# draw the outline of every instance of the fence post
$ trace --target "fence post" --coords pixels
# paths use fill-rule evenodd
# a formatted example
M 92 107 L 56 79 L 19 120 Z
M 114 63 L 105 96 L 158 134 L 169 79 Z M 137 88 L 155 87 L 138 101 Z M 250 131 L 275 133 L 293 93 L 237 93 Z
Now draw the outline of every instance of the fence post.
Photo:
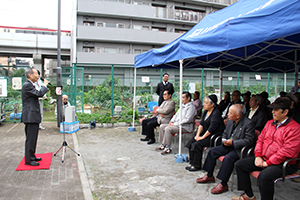
M 112 81 L 111 82 L 112 91 L 111 98 L 111 114 L 113 117 L 114 113 L 114 65 L 112 65 L 111 70 Z

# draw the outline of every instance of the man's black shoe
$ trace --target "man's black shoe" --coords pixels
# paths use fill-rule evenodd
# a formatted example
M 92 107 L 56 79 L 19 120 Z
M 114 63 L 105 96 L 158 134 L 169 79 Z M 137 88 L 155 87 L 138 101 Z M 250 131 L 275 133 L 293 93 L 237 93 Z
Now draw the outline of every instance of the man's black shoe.
M 38 166 L 39 166 L 39 163 L 35 161 L 32 161 L 28 163 L 26 162 L 25 161 L 25 165 Z
M 148 139 L 150 140 L 146 143 L 149 145 L 155 143 L 155 139 Z
M 150 139 L 146 137 L 144 138 L 139 139 L 142 141 L 149 141 Z
M 39 157 L 37 157 L 36 156 L 35 161 L 41 161 L 43 159 Z

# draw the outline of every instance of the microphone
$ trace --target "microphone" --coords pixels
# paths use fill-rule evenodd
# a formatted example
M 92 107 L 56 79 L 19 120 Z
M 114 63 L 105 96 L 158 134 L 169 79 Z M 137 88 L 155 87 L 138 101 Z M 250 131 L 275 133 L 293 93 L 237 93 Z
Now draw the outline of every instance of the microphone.
M 39 78 L 43 81 L 45 80 L 43 77 Z M 48 84 L 52 86 L 52 85 L 49 81 Z

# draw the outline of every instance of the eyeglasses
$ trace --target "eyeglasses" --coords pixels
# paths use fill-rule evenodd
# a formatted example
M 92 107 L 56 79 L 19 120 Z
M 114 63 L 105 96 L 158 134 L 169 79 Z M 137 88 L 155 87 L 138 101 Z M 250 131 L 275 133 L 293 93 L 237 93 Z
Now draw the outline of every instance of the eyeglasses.
M 169 94 L 165 93 L 162 95 L 165 96 Z

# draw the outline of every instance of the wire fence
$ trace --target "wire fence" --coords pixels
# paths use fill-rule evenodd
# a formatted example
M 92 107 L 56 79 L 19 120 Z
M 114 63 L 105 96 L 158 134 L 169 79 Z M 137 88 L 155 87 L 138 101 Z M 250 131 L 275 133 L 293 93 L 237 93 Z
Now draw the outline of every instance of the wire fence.
M 82 72 L 78 72 L 73 78 L 69 73 L 62 74 L 63 94 L 69 95 L 71 104 L 76 105 L 76 111 L 79 112 L 93 114 L 91 113 L 105 114 L 109 113 L 111 115 L 119 114 L 120 110 L 116 112 L 116 107 L 123 112 L 127 112 L 132 110 L 133 102 L 134 82 L 133 78 L 124 78 L 110 75 L 105 77 L 95 77 L 84 75 L 83 69 Z M 17 86 L 15 80 L 17 76 L 21 87 L 25 80 L 24 73 L 28 66 L 23 67 L 18 67 L 10 68 L 0 67 L 0 92 L 1 114 L 5 112 L 7 116 L 14 114 L 20 113 L 22 109 L 21 90 Z M 280 92 L 285 90 L 285 81 L 284 74 L 272 74 L 272 78 L 265 78 L 261 80 L 243 80 L 243 77 L 240 78 L 236 77 L 223 79 L 223 92 L 227 91 L 231 93 L 235 90 L 239 89 L 242 93 L 249 91 L 253 94 L 257 94 L 266 91 L 269 93 L 269 100 L 272 102 L 278 97 Z M 220 96 L 220 78 L 211 78 L 213 79 L 198 77 L 183 77 L 183 91 L 199 91 L 201 95 L 201 99 L 208 95 L 213 94 Z M 136 88 L 136 107 L 144 107 L 146 112 L 149 111 L 148 102 L 158 101 L 158 96 L 156 93 L 156 85 L 162 80 L 158 74 L 157 78 L 152 78 L 147 82 L 143 82 L 137 73 Z M 56 101 L 56 95 L 55 91 L 56 83 L 56 77 L 46 77 L 54 85 L 48 87 L 49 91 L 47 94 L 48 99 L 44 103 L 44 110 L 53 112 Z M 172 98 L 179 106 L 179 87 L 180 79 L 170 79 L 174 86 L 175 92 Z M 290 75 L 286 81 L 287 89 L 288 92 L 294 83 L 292 76 Z M 271 75 L 263 74 L 264 78 Z

